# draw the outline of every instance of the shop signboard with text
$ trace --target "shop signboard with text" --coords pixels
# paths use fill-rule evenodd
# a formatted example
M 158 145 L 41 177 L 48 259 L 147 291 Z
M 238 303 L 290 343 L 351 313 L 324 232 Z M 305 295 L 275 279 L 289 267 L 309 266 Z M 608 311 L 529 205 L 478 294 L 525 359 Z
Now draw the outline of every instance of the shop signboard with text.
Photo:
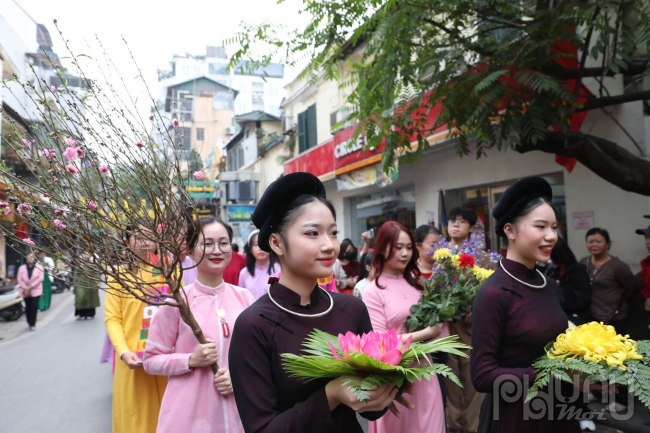
M 256 206 L 227 206 L 227 217 L 229 222 L 250 222 L 252 214 Z

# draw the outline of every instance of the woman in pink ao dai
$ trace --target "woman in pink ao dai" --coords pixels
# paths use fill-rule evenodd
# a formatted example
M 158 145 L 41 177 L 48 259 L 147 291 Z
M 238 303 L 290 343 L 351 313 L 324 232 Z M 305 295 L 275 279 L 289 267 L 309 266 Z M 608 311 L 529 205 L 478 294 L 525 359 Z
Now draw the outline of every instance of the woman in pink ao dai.
M 232 392 L 228 362 L 229 346 L 232 327 L 240 313 L 254 302 L 252 294 L 247 290 L 223 282 L 222 274 L 232 255 L 231 240 L 224 224 L 213 218 L 204 218 L 188 231 L 188 244 L 197 266 L 198 276 L 193 283 L 184 287 L 192 314 L 201 327 L 208 344 L 199 344 L 191 329 L 181 318 L 178 308 L 169 306 L 159 308 L 152 321 L 144 356 L 144 367 L 148 374 L 169 375 L 169 382 L 162 401 L 157 429 L 158 433 L 175 433 L 179 432 L 198 433 L 218 432 L 243 433 L 243 428 Z M 210 367 L 216 360 L 220 368 L 216 376 Z
M 378 233 L 372 265 L 376 277 L 366 288 L 363 294 L 363 300 L 367 307 L 374 332 L 386 332 L 393 328 L 401 335 L 404 341 L 411 335 L 413 342 L 430 340 L 449 336 L 449 331 L 443 323 L 408 334 L 405 326 L 407 318 L 411 315 L 410 307 L 418 302 L 421 296 L 421 286 L 416 276 L 418 256 L 413 235 L 405 226 L 398 222 L 389 221 L 383 224 Z M 403 411 L 401 418 L 385 416 L 370 424 L 369 433 L 391 433 L 398 432 L 421 433 L 446 433 L 443 398 L 439 382 L 435 376 L 429 381 L 420 381 L 414 385 L 415 394 L 406 396 L 416 408 L 411 411 Z

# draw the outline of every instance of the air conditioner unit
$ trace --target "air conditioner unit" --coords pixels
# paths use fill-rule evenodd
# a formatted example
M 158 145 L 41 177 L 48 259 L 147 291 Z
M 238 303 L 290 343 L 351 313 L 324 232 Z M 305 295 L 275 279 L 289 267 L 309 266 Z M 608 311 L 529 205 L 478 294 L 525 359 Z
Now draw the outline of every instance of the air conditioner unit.
M 226 127 L 225 130 L 225 134 L 228 135 L 233 135 L 234 133 L 234 128 L 232 127 Z
M 289 117 L 285 117 L 282 121 L 282 127 L 283 133 L 289 132 L 295 128 L 295 124 L 292 117 L 288 116 Z
M 335 129 L 335 125 L 336 125 L 345 120 L 351 111 L 351 107 L 347 106 L 342 106 L 335 111 L 330 113 L 330 127 L 333 132 L 338 132 L 344 129 L 349 126 L 350 126 L 350 122 L 347 122 L 339 127 Z
M 227 200 L 237 202 L 248 202 L 256 199 L 255 182 L 251 181 L 236 181 L 228 183 L 227 194 Z

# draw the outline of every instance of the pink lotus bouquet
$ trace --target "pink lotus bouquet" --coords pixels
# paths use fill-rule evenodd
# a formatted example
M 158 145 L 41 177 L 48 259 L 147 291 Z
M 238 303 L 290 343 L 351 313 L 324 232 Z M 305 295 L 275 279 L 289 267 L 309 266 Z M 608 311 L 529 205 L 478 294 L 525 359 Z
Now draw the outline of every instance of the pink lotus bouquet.
M 323 378 L 335 378 L 345 375 L 356 376 L 343 382 L 354 392 L 360 401 L 367 401 L 367 391 L 392 381 L 400 388 L 406 380 L 410 382 L 424 379 L 429 380 L 437 374 L 442 374 L 461 386 L 457 378 L 446 365 L 432 363 L 428 355 L 437 352 L 446 352 L 468 357 L 458 349 L 466 349 L 470 347 L 456 341 L 458 337 L 452 336 L 425 343 L 411 341 L 411 337 L 404 343 L 393 327 L 389 332 L 383 333 L 370 332 L 366 334 L 358 335 L 349 332 L 344 335 L 335 336 L 316 329 L 309 334 L 303 344 L 303 355 L 282 354 L 284 369 L 294 377 L 300 377 L 308 381 Z

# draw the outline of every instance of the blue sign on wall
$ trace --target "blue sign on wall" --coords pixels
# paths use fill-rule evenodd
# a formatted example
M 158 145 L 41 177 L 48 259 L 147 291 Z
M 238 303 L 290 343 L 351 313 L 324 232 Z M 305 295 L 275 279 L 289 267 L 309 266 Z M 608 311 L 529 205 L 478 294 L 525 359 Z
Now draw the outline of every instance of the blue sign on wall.
M 256 206 L 227 206 L 227 217 L 229 222 L 250 222 L 252 214 Z

